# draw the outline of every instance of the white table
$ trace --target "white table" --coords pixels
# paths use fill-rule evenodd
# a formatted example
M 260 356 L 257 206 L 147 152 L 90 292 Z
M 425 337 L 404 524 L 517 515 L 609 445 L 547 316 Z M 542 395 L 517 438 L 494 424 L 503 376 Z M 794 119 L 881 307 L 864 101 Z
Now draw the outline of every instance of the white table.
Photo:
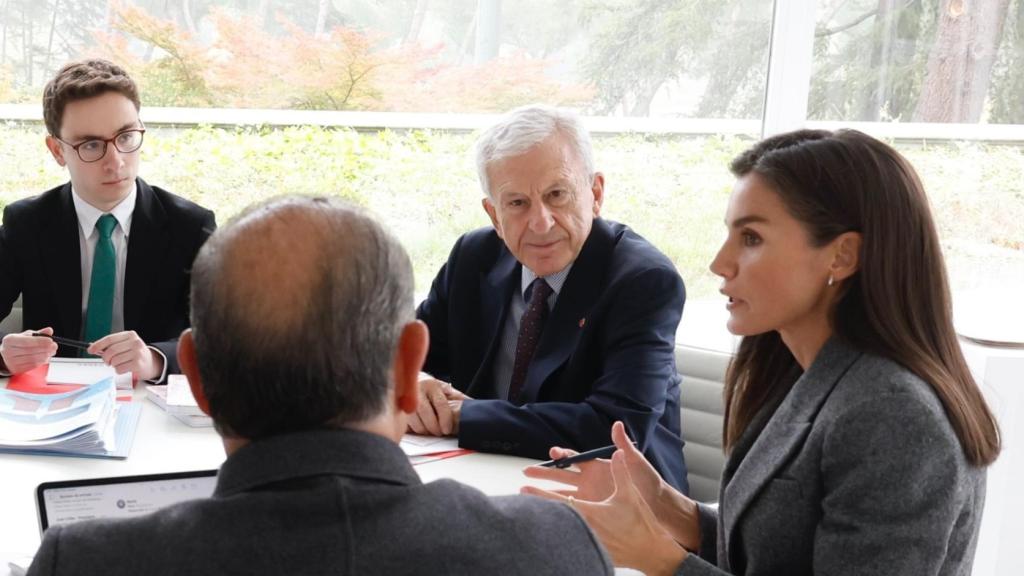
M 40 542 L 35 503 L 35 487 L 42 482 L 83 478 L 133 475 L 216 468 L 225 460 L 225 454 L 220 439 L 213 428 L 192 428 L 174 418 L 146 399 L 143 386 L 135 392 L 135 402 L 141 402 L 142 410 L 131 452 L 126 460 L 78 458 L 8 454 L 0 454 L 0 576 L 8 576 L 7 561 L 33 554 Z M 440 478 L 452 478 L 475 487 L 490 495 L 514 494 L 529 480 L 520 473 L 523 468 L 537 462 L 529 459 L 487 454 L 474 453 L 418 465 L 416 469 L 425 483 Z M 0 387 L 7 383 L 0 378 Z

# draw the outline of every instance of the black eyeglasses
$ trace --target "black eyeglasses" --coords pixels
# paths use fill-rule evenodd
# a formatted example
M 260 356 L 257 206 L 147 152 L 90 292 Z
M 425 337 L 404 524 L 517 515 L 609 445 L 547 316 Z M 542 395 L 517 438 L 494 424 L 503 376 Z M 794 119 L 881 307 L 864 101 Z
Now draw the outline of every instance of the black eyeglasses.
M 145 129 L 131 129 L 119 132 L 114 137 L 107 139 L 92 139 L 76 144 L 72 144 L 54 136 L 55 139 L 75 150 L 81 160 L 86 163 L 99 161 L 105 156 L 108 144 L 112 143 L 117 150 L 122 153 L 129 153 L 134 152 L 142 146 Z

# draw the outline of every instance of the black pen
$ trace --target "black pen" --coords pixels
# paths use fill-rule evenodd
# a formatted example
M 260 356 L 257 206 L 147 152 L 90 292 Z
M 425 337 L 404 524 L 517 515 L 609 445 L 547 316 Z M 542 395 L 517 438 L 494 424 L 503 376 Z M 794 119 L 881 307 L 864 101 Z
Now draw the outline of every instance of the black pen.
M 543 462 L 537 465 L 544 467 L 567 468 L 574 464 L 602 458 L 609 458 L 617 449 L 615 444 L 587 451 L 568 457 L 555 460 L 551 460 Z M 635 447 L 636 441 L 631 442 Z
M 80 349 L 87 350 L 91 345 L 91 343 L 87 342 L 50 335 L 39 332 L 33 332 L 31 336 L 48 338 L 59 344 Z

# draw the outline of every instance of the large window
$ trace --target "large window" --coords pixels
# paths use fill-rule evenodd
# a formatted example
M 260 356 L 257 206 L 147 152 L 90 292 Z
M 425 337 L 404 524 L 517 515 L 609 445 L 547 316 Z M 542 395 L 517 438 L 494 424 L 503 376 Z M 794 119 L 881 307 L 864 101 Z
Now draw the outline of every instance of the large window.
M 725 166 L 733 156 L 767 131 L 807 125 L 853 126 L 894 142 L 921 171 L 936 211 L 956 287 L 967 288 L 1010 281 L 1024 286 L 1024 247 L 1018 225 L 1024 219 L 1024 0 L 723 0 L 712 2 L 690 0 L 177 0 L 0 0 L 0 93 L 1 139 L 0 204 L 53 187 L 65 177 L 42 148 L 41 85 L 68 59 L 97 54 L 123 63 L 140 83 L 148 128 L 142 177 L 214 208 L 222 221 L 253 200 L 284 192 L 341 194 L 368 205 L 392 225 L 414 257 L 418 289 L 424 291 L 458 234 L 486 223 L 470 155 L 474 129 L 489 121 L 484 115 L 537 101 L 573 107 L 591 118 L 599 166 L 609 182 L 605 216 L 630 224 L 671 256 L 686 280 L 691 297 L 712 296 L 719 282 L 706 269 L 725 232 L 721 223 L 732 180 Z
M 998 287 L 1024 287 L 1024 96 L 1024 2 L 1017 0 L 821 0 L 818 8 L 807 118 L 833 125 L 851 125 L 890 139 L 913 163 L 922 176 L 934 210 L 955 290 L 961 293 Z

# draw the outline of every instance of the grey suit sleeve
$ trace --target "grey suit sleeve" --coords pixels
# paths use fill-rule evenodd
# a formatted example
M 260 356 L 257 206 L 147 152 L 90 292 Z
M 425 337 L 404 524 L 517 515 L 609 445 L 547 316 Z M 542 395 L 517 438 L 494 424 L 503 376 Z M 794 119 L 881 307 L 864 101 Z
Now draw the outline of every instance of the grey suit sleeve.
M 701 546 L 699 552 L 699 556 L 710 562 L 715 563 L 717 560 L 718 511 L 717 507 L 701 503 L 697 503 L 699 517 L 698 517 L 701 536 Z
M 939 402 L 933 397 L 907 393 L 878 394 L 866 399 L 837 418 L 823 446 L 821 467 L 824 483 L 823 516 L 814 539 L 814 571 L 831 574 L 938 574 L 945 556 L 949 530 L 955 524 L 962 505 L 961 490 L 972 483 L 977 472 L 968 467 L 959 442 Z
M 56 574 L 56 565 L 61 526 L 51 526 L 45 531 L 42 543 L 36 553 L 32 562 L 25 576 L 39 576 Z
M 603 546 L 590 529 L 581 515 L 574 508 L 571 511 L 580 530 L 586 533 L 588 537 L 590 546 L 581 546 L 579 551 L 575 553 L 580 559 L 571 563 L 575 566 L 584 566 L 589 567 L 587 574 L 598 574 L 596 568 L 601 566 L 602 573 L 608 576 L 613 576 L 615 571 L 610 558 Z
M 698 553 L 690 553 L 677 569 L 676 576 L 696 576 L 725 575 L 726 573 L 716 567 L 717 559 L 717 542 L 718 508 L 701 503 L 698 503 L 699 522 L 701 534 L 701 547 Z
M 938 574 L 947 555 L 950 528 L 956 524 L 964 506 L 973 504 L 963 496 L 975 482 L 983 482 L 983 473 L 968 466 L 959 443 L 940 404 L 933 396 L 904 392 L 871 395 L 847 409 L 832 422 L 822 447 L 821 465 L 823 486 L 822 516 L 814 535 L 814 573 L 835 576 L 862 574 Z M 708 561 L 702 550 L 701 558 L 691 554 L 676 571 L 679 576 L 726 574 Z M 766 546 L 771 546 L 773 537 L 765 534 Z

